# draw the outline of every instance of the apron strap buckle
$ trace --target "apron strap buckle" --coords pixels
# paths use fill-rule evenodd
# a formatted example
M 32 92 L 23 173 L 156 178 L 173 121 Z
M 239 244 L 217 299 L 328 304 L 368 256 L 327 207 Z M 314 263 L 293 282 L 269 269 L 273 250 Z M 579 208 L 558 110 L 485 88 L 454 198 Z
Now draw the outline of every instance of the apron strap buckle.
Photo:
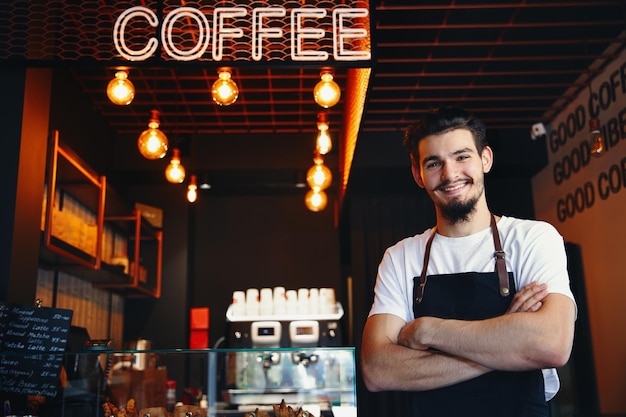
M 422 300 L 424 295 L 426 280 L 422 279 L 419 284 L 418 288 L 417 289 L 417 294 L 416 301 L 417 303 L 421 303 Z
M 497 250 L 493 253 L 496 260 L 496 272 L 498 273 L 500 289 L 500 295 L 503 297 L 507 297 L 510 293 L 508 278 L 508 274 L 506 270 L 505 261 L 505 252 L 502 250 Z

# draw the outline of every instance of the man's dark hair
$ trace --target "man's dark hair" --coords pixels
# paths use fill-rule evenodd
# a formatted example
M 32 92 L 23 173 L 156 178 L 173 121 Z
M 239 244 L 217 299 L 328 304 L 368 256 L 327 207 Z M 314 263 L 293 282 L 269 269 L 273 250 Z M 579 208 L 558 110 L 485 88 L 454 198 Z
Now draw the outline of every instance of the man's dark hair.
M 480 155 L 487 144 L 486 137 L 486 128 L 483 122 L 478 119 L 471 113 L 462 108 L 450 106 L 434 109 L 425 114 L 424 117 L 414 124 L 410 125 L 405 132 L 403 144 L 407 151 L 414 156 L 417 163 L 419 160 L 418 149 L 419 141 L 428 136 L 433 135 L 440 135 L 456 129 L 466 129 L 471 132 L 478 152 Z

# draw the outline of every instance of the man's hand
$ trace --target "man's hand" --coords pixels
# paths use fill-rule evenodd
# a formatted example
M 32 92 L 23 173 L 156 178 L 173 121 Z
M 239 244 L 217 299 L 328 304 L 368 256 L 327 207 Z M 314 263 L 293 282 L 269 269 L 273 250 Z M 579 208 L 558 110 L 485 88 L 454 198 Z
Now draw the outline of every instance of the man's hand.
M 403 346 L 418 350 L 425 350 L 429 349 L 429 345 L 420 339 L 422 335 L 426 334 L 426 327 L 429 326 L 438 320 L 442 320 L 432 317 L 425 316 L 410 321 L 403 326 L 398 334 L 397 343 Z
M 507 314 L 519 312 L 536 312 L 541 308 L 543 299 L 547 296 L 547 284 L 533 281 L 529 284 L 523 287 L 518 291 L 516 293 L 506 313 Z

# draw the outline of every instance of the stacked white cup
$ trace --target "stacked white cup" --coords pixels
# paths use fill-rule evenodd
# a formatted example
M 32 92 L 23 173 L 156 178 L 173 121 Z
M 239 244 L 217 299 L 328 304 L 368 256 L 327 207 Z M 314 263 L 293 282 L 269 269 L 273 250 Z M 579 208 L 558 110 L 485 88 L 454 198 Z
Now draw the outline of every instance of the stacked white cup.
M 335 292 L 333 288 L 321 288 L 319 298 L 320 296 L 320 314 L 333 314 L 337 312 Z
M 309 314 L 310 310 L 309 292 L 309 288 L 299 288 L 297 293 L 298 307 L 298 313 L 301 314 Z
M 287 290 L 282 286 L 271 288 L 249 288 L 245 291 L 233 291 L 231 314 L 235 316 L 272 316 L 300 315 L 337 314 L 337 309 L 336 297 L 334 288 L 303 288 Z
M 319 293 L 319 289 L 317 288 L 311 288 L 309 291 L 309 311 L 311 315 L 319 314 L 320 308 L 319 304 L 320 302 Z
M 231 311 L 233 315 L 237 316 L 241 316 L 245 315 L 246 311 L 245 299 L 246 297 L 244 291 L 234 291 L 232 298 L 232 307 Z
M 255 288 L 248 288 L 246 292 L 246 315 L 251 316 L 259 315 L 260 309 L 259 294 L 259 290 Z
M 295 290 L 287 290 L 286 293 L 286 313 L 289 315 L 293 315 L 298 314 L 298 306 L 297 291 Z
M 274 310 L 273 305 L 273 290 L 270 288 L 262 288 L 260 292 L 260 315 L 272 315 Z
M 278 286 L 274 288 L 273 292 L 274 314 L 277 315 L 286 315 L 286 292 L 285 287 Z

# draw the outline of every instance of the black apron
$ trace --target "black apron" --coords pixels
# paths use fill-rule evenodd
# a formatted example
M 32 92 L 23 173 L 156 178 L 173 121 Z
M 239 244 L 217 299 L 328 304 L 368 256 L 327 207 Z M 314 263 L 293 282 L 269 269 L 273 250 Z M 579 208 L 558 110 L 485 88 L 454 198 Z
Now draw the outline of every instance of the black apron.
M 548 417 L 548 407 L 545 400 L 543 376 L 541 370 L 517 372 L 493 371 L 479 377 L 444 388 L 412 393 L 413 417 L 475 416 L 486 417 Z M 504 257 L 494 217 L 492 216 L 491 226 L 495 249 L 496 267 L 493 273 L 480 273 L 472 272 L 426 276 L 431 243 L 436 233 L 436 228 L 427 244 L 422 275 L 414 278 L 414 295 L 415 301 L 413 307 L 415 317 L 428 316 L 449 319 L 479 320 L 504 315 L 516 291 L 512 273 L 507 273 L 504 264 Z

